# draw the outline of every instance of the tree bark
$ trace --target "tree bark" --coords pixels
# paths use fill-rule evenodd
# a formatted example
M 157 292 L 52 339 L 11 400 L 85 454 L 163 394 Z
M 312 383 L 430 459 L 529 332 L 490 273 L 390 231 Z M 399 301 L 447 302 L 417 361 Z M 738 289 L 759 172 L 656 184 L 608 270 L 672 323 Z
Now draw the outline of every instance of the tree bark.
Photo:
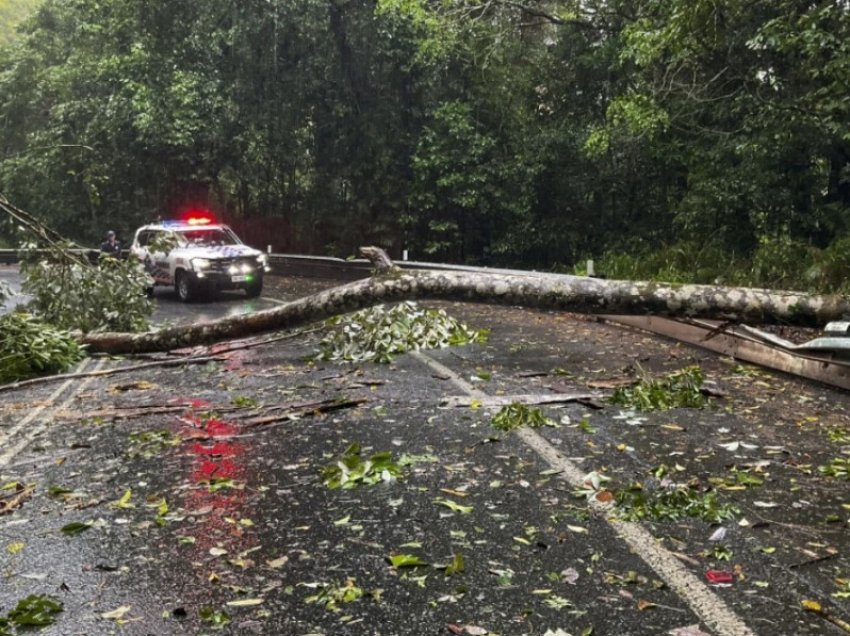
M 93 333 L 82 336 L 80 340 L 92 352 L 123 354 L 163 351 L 232 339 L 269 331 L 287 329 L 381 303 L 418 299 L 430 299 L 528 307 L 591 314 L 653 315 L 715 319 L 761 324 L 774 323 L 802 326 L 818 326 L 850 315 L 850 301 L 842 296 L 817 296 L 800 293 L 700 285 L 674 285 L 650 282 L 614 281 L 580 277 L 427 270 L 405 271 L 387 265 L 389 258 L 365 251 L 376 264 L 376 273 L 373 277 L 346 284 L 251 315 L 230 317 L 207 323 L 166 328 L 146 333 Z

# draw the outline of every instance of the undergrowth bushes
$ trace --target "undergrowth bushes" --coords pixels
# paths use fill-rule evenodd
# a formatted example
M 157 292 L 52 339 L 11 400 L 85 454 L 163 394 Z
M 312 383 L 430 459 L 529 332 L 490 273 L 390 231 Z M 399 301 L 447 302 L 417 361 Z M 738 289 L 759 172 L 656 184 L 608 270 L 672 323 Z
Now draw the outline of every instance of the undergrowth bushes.
M 762 237 L 753 252 L 747 256 L 736 254 L 712 242 L 685 241 L 663 247 L 651 247 L 643 242 L 636 242 L 626 247 L 607 251 L 597 261 L 596 270 L 607 278 L 629 280 L 652 280 L 676 283 L 714 284 L 803 291 L 819 293 L 850 293 L 850 237 L 843 238 L 822 249 L 783 235 L 775 237 Z

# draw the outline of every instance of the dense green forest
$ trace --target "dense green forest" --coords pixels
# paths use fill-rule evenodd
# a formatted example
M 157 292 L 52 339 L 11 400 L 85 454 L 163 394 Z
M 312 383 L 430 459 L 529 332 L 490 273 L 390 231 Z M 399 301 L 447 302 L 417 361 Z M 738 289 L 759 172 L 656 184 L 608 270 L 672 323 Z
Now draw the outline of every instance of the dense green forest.
M 581 0 L 45 0 L 14 41 L 0 50 L 0 193 L 71 237 L 91 245 L 110 227 L 128 239 L 135 225 L 192 206 L 208 206 L 240 229 L 246 240 L 283 251 L 350 256 L 361 244 L 381 244 L 397 257 L 406 248 L 412 258 L 565 269 L 592 257 L 607 275 L 838 289 L 850 271 L 850 7 L 845 0 Z

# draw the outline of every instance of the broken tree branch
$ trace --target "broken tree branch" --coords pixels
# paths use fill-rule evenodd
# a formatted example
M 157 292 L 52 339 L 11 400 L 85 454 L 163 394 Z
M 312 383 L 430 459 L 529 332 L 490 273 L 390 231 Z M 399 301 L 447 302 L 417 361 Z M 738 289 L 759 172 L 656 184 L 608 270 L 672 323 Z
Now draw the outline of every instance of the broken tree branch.
M 172 327 L 145 333 L 93 333 L 80 337 L 92 352 L 133 353 L 169 350 L 243 337 L 251 334 L 291 328 L 381 303 L 417 299 L 429 299 L 527 307 L 594 314 L 652 315 L 709 318 L 757 323 L 778 323 L 815 326 L 850 315 L 850 301 L 842 296 L 820 296 L 794 292 L 698 285 L 673 285 L 650 282 L 617 281 L 580 277 L 432 270 L 407 271 L 391 268 L 370 278 L 349 283 L 254 314 L 230 317 L 203 324 Z
M 441 406 L 448 407 L 469 407 L 474 404 L 483 408 L 491 408 L 507 406 L 513 403 L 519 403 L 527 405 L 561 404 L 573 402 L 578 402 L 601 398 L 600 394 L 524 394 L 497 396 L 488 396 L 479 398 L 467 396 L 449 396 L 441 399 Z
M 263 426 L 278 422 L 296 419 L 309 415 L 316 415 L 360 406 L 369 400 L 362 398 L 353 398 L 351 399 L 330 399 L 317 402 L 288 405 L 284 405 L 279 409 L 284 412 L 271 415 L 260 416 L 244 420 L 245 426 Z
M 144 363 L 136 365 L 79 373 L 65 373 L 28 379 L 0 386 L 0 392 L 3 392 L 29 386 L 71 379 L 108 376 L 155 367 L 170 367 L 226 360 L 225 356 L 188 356 L 183 358 L 170 359 Z
M 73 378 L 78 378 L 108 376 L 155 367 L 171 367 L 227 360 L 225 354 L 236 351 L 258 347 L 312 333 L 319 329 L 312 329 L 283 334 L 262 339 L 253 339 L 241 341 L 237 343 L 232 342 L 225 346 L 209 348 L 205 347 L 188 355 L 176 358 L 160 359 L 140 364 L 83 373 L 73 373 L 59 374 L 28 379 L 5 385 L 0 385 L 0 392 L 12 390 L 37 384 L 43 384 Z M 206 355 L 211 352 L 216 355 Z

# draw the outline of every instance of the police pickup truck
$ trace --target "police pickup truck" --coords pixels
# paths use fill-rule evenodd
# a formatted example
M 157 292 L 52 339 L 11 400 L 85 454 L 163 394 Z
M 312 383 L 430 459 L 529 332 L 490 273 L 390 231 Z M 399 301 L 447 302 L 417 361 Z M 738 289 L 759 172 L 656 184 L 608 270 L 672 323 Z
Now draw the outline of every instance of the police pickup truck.
M 262 292 L 264 274 L 269 271 L 266 254 L 244 244 L 228 226 L 217 223 L 207 217 L 193 218 L 177 221 L 168 221 L 143 226 L 136 231 L 130 251 L 131 256 L 140 259 L 156 285 L 173 286 L 182 301 L 187 302 L 194 300 L 206 292 L 225 289 L 244 289 L 249 297 L 258 297 Z

